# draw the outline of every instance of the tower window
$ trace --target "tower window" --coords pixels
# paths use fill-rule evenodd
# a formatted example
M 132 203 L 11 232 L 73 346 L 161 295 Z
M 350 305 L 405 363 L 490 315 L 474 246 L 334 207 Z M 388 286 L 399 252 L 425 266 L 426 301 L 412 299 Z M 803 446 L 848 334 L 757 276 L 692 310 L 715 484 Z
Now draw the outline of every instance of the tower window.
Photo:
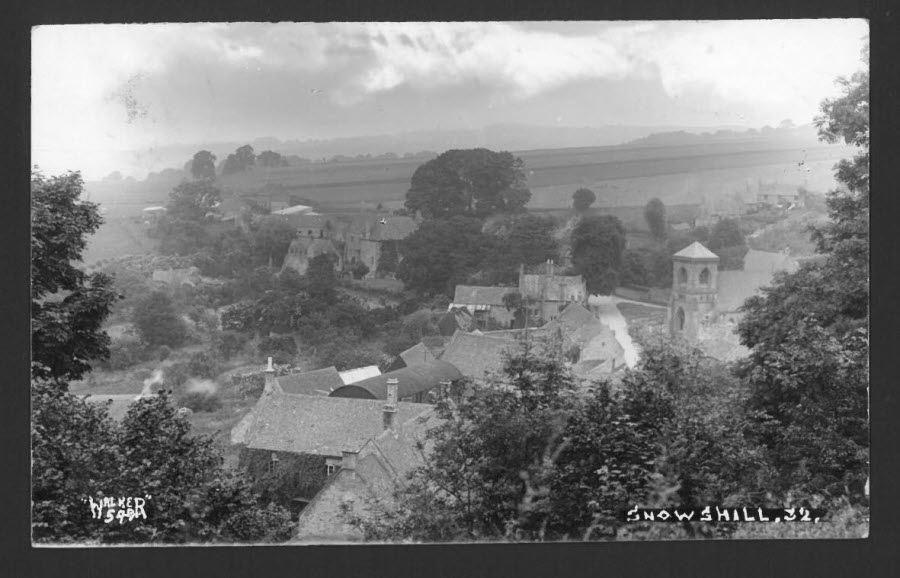
M 699 278 L 699 282 L 703 285 L 709 285 L 710 281 L 710 272 L 708 268 L 704 268 L 701 272 Z
M 688 279 L 688 275 L 687 270 L 683 267 L 681 267 L 678 272 L 678 282 L 681 284 L 686 284 Z
M 678 331 L 683 331 L 685 323 L 685 314 L 683 308 L 679 307 L 676 314 L 676 326 Z

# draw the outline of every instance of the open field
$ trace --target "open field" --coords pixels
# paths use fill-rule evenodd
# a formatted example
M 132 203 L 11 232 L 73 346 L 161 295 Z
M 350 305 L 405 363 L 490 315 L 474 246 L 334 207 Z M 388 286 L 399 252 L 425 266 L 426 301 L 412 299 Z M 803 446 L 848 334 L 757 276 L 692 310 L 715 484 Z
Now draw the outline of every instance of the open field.
M 630 212 L 623 221 L 632 228 L 642 228 L 643 216 L 629 214 L 655 196 L 670 206 L 669 219 L 679 220 L 677 205 L 696 205 L 702 198 L 738 193 L 752 201 L 760 181 L 805 186 L 812 191 L 824 192 L 835 185 L 831 170 L 835 162 L 854 153 L 849 147 L 834 145 L 801 146 L 797 143 L 771 143 L 739 140 L 731 142 L 665 146 L 615 146 L 526 151 L 516 152 L 525 162 L 532 199 L 528 206 L 534 210 L 565 210 L 571 206 L 571 195 L 578 187 L 590 187 L 597 195 L 596 210 L 612 212 L 613 207 L 628 207 Z M 326 212 L 356 211 L 376 208 L 379 203 L 389 209 L 401 207 L 413 172 L 423 161 L 419 158 L 323 163 L 250 171 L 218 179 L 225 196 L 248 193 L 284 200 L 293 195 L 311 200 Z M 106 222 L 91 240 L 86 254 L 88 263 L 118 255 L 149 252 L 154 246 L 140 225 L 131 221 L 147 206 L 166 203 L 169 191 L 184 174 L 173 172 L 165 178 L 136 183 L 87 183 L 91 199 L 107 210 Z M 269 192 L 259 192 L 268 185 Z

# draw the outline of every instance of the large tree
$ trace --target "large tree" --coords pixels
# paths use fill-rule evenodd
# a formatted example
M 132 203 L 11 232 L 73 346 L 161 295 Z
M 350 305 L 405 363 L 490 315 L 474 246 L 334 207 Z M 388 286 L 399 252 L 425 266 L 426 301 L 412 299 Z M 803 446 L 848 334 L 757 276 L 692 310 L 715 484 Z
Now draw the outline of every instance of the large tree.
M 465 283 L 471 275 L 480 269 L 486 255 L 490 253 L 496 243 L 496 238 L 482 232 L 482 222 L 473 218 L 459 216 L 444 220 L 427 221 L 400 243 L 400 253 L 403 258 L 397 269 L 397 277 L 411 290 L 433 294 L 442 293 L 451 297 L 456 284 Z
M 215 170 L 216 156 L 209 151 L 203 150 L 196 152 L 190 162 L 190 170 L 192 175 L 195 180 L 214 180 L 216 175 Z
M 648 201 L 644 208 L 644 218 L 648 225 L 652 238 L 657 241 L 662 241 L 666 239 L 668 226 L 666 218 L 666 210 L 665 206 L 659 198 L 653 198 Z
M 80 379 L 90 368 L 89 360 L 108 358 L 110 339 L 101 327 L 118 296 L 109 277 L 100 273 L 87 274 L 76 264 L 82 260 L 88 237 L 98 229 L 102 223 L 97 204 L 82 201 L 83 182 L 78 172 L 47 178 L 38 173 L 32 174 L 31 191 L 31 245 L 32 377 L 66 380 Z
M 622 270 L 622 258 L 626 242 L 626 229 L 617 217 L 609 215 L 587 217 L 581 220 L 574 229 L 571 236 L 572 261 L 576 271 L 584 277 L 589 292 L 608 294 L 615 288 Z
M 842 186 L 828 195 L 829 222 L 814 232 L 814 239 L 826 260 L 821 264 L 805 264 L 796 273 L 778 275 L 771 287 L 744 303 L 746 314 L 739 327 L 743 343 L 752 349 L 752 356 L 741 372 L 753 387 L 751 403 L 760 416 L 753 430 L 769 451 L 779 475 L 777 489 L 781 494 L 793 490 L 807 496 L 815 494 L 861 500 L 868 471 L 868 378 L 869 214 L 868 153 L 869 131 L 868 102 L 869 73 L 862 70 L 848 79 L 838 79 L 844 91 L 842 96 L 824 101 L 816 123 L 821 138 L 831 143 L 841 139 L 861 150 L 852 160 L 844 160 L 836 165 L 836 179 Z
M 172 220 L 194 221 L 195 222 L 202 221 L 208 213 L 213 212 L 221 200 L 221 191 L 209 180 L 201 180 L 197 181 L 184 181 L 175 187 L 169 194 L 168 217 Z
M 522 211 L 532 195 L 527 187 L 527 181 L 522 160 L 508 152 L 496 152 L 481 148 L 464 150 L 450 150 L 420 166 L 413 174 L 405 205 L 407 210 L 413 213 L 420 210 L 425 218 L 447 218 L 461 215 L 483 217 L 497 213 Z
M 577 211 L 582 212 L 587 210 L 596 200 L 596 195 L 592 190 L 585 188 L 580 188 L 573 193 L 573 208 Z
M 287 160 L 279 153 L 269 150 L 264 150 L 257 157 L 257 161 L 260 166 L 269 168 L 274 167 L 281 167 L 288 166 Z
M 228 155 L 222 168 L 222 174 L 231 174 L 244 171 L 253 167 L 256 161 L 256 157 L 253 150 L 252 146 L 248 145 L 244 145 L 235 150 L 236 152 Z

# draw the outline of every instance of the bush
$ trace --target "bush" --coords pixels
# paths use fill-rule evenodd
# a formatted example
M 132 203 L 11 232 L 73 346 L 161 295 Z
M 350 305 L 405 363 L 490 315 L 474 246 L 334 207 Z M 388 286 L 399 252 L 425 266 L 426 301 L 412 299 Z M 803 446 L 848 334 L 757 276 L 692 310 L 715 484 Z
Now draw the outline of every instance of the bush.
M 110 346 L 110 354 L 109 358 L 98 363 L 102 368 L 115 371 L 126 369 L 150 359 L 150 354 L 148 348 L 136 339 L 123 339 L 121 340 L 115 340 Z
M 171 352 L 171 348 L 163 344 L 157 351 L 157 356 L 160 361 L 164 361 L 170 356 Z
M 188 367 L 188 363 L 183 361 L 175 363 L 164 370 L 164 388 L 173 390 L 178 389 L 191 377 L 191 373 Z
M 199 391 L 194 391 L 182 395 L 179 399 L 179 406 L 188 408 L 195 412 L 214 412 L 222 407 L 222 402 L 218 394 L 214 393 Z
M 188 336 L 184 322 L 178 315 L 171 299 L 167 294 L 157 291 L 150 294 L 136 305 L 133 313 L 132 320 L 143 342 L 151 346 L 166 345 L 173 347 L 177 347 L 183 344 Z
M 219 365 L 215 358 L 206 352 L 198 352 L 191 355 L 187 363 L 187 367 L 190 377 L 197 377 L 210 379 L 215 377 L 219 372 Z
M 213 338 L 213 349 L 222 359 L 227 360 L 231 359 L 234 355 L 242 351 L 249 340 L 248 335 L 235 331 L 224 331 L 216 334 Z
M 298 351 L 294 338 L 288 334 L 283 336 L 276 336 L 266 337 L 261 340 L 258 346 L 258 351 L 263 358 L 272 357 L 274 362 L 280 364 L 289 363 L 297 353 Z
M 350 271 L 353 276 L 353 278 L 358 280 L 363 278 L 364 276 L 368 274 L 370 270 L 368 266 L 361 262 L 357 262 L 351 267 Z

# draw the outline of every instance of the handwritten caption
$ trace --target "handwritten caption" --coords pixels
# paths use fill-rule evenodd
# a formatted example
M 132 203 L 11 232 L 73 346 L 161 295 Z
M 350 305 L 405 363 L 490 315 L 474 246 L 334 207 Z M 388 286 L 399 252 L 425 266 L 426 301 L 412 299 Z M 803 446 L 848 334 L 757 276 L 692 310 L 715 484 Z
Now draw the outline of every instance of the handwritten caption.
M 672 522 L 696 521 L 703 522 L 766 522 L 770 523 L 793 522 L 804 522 L 817 523 L 826 514 L 826 510 L 816 509 L 808 509 L 804 507 L 794 508 L 724 508 L 716 506 L 707 506 L 703 508 L 679 508 L 659 509 L 643 508 L 635 506 L 625 513 L 625 520 L 629 522 L 651 521 Z
M 99 497 L 96 502 L 91 496 L 82 499 L 83 503 L 89 504 L 92 518 L 100 520 L 107 524 L 116 520 L 122 525 L 126 520 L 130 522 L 137 518 L 146 519 L 145 504 L 153 497 L 147 494 L 143 497 Z

